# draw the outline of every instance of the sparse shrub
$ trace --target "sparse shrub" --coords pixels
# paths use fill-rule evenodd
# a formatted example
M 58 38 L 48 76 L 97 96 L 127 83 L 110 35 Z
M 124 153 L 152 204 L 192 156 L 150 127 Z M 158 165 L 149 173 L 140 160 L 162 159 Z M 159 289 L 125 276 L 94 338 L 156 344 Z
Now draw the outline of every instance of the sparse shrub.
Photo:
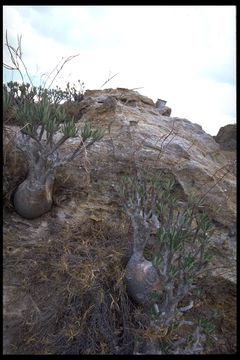
M 78 92 L 75 85 L 74 84 L 71 88 L 69 82 L 67 83 L 65 93 L 67 94 L 66 99 L 68 101 L 80 102 L 83 99 L 85 90 L 85 84 L 79 80 L 78 79 L 79 88 Z

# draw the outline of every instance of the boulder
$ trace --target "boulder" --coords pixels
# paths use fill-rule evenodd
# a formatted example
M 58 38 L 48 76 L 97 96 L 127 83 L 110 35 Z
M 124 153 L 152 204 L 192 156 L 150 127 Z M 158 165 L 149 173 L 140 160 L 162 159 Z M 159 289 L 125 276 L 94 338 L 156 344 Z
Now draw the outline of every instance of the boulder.
M 159 98 L 156 102 L 156 107 L 161 115 L 166 116 L 170 116 L 171 114 L 171 108 L 170 108 L 167 106 L 166 105 L 167 101 L 160 99 Z
M 236 130 L 237 132 L 236 124 L 229 124 L 220 128 L 217 135 L 213 137 L 217 143 L 219 143 L 221 149 L 224 150 L 231 150 L 235 151 L 236 149 Z

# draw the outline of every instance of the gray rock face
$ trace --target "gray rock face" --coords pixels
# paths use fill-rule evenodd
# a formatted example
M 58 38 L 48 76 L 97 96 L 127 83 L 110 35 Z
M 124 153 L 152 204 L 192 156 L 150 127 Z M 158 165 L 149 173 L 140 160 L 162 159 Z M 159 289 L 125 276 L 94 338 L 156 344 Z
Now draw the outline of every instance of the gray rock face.
M 213 137 L 218 144 L 219 142 L 221 150 L 236 150 L 236 130 L 237 132 L 236 124 L 229 124 L 225 126 L 220 128 L 217 135 Z

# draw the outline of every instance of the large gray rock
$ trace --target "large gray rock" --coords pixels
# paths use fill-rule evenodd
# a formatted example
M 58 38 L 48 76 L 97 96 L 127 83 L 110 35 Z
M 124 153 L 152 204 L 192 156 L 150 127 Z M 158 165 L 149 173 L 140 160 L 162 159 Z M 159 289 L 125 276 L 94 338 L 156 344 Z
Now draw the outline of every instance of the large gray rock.
M 159 172 L 164 169 L 173 174 L 188 198 L 193 192 L 200 197 L 204 196 L 204 202 L 212 219 L 228 227 L 235 222 L 236 212 L 236 177 L 234 171 L 234 161 L 230 161 L 221 150 L 219 145 L 215 142 L 213 138 L 202 130 L 201 126 L 183 118 L 162 116 L 151 101 L 135 92 L 125 89 L 108 89 L 101 91 L 93 90 L 86 93 L 86 102 L 88 94 L 92 98 L 107 95 L 115 98 L 116 102 L 110 109 L 96 100 L 82 116 L 81 121 L 89 121 L 94 126 L 101 126 L 107 130 L 102 141 L 95 144 L 88 152 L 91 159 L 93 176 L 111 178 L 126 170 L 132 162 L 153 167 Z M 131 99 L 135 101 L 135 106 L 132 105 Z M 126 98 L 131 102 L 121 101 Z

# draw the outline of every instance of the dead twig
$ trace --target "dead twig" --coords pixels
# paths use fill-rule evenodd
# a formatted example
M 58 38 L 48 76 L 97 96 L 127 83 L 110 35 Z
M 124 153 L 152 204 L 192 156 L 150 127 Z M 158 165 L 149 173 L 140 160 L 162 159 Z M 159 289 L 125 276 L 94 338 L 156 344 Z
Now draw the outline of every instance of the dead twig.
M 105 85 L 116 76 L 120 73 L 117 73 L 115 74 L 106 80 L 100 87 L 101 88 Z

